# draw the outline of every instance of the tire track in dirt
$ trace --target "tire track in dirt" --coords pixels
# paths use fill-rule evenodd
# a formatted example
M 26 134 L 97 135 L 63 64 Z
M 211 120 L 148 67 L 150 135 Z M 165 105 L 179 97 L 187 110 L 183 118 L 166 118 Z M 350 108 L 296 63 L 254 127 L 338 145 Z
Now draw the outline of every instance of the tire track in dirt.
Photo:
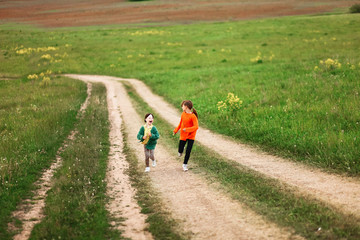
M 207 185 L 206 181 L 202 179 L 197 175 L 190 172 L 184 173 L 181 167 L 181 163 L 174 158 L 175 152 L 172 155 L 161 143 L 161 138 L 156 149 L 155 156 L 159 165 L 152 169 L 149 175 L 156 190 L 160 192 L 164 208 L 171 212 L 173 218 L 178 220 L 183 231 L 181 232 L 192 232 L 192 239 L 302 239 L 298 235 L 293 235 L 292 230 L 281 228 L 263 218 L 238 202 L 233 200 L 226 195 L 221 193 L 211 186 Z M 104 83 L 107 88 L 116 92 L 116 99 L 118 100 L 127 135 L 129 146 L 136 152 L 138 159 L 143 159 L 143 145 L 139 144 L 136 137 L 139 128 L 143 123 L 142 118 L 136 113 L 124 88 L 116 79 L 100 76 L 78 75 L 67 75 L 65 76 L 86 81 Z
M 52 186 L 52 179 L 54 174 L 58 168 L 62 166 L 62 159 L 60 155 L 75 138 L 77 133 L 75 128 L 69 135 L 57 152 L 55 162 L 51 164 L 50 168 L 45 171 L 38 181 L 36 181 L 34 185 L 38 188 L 34 192 L 34 196 L 32 199 L 28 199 L 24 200 L 18 205 L 17 210 L 12 213 L 13 218 L 20 220 L 22 223 L 22 228 L 20 232 L 13 237 L 14 240 L 23 240 L 29 238 L 32 230 L 36 224 L 41 222 L 44 217 L 43 210 L 45 206 L 45 200 L 48 192 Z M 80 109 L 76 117 L 81 119 L 88 105 L 92 90 L 92 84 L 88 82 L 87 87 L 87 97 Z M 19 228 L 15 226 L 14 222 L 8 223 L 8 228 L 10 232 L 14 232 L 20 230 Z
M 360 184 L 359 179 L 349 177 L 345 177 L 327 173 L 315 168 L 310 167 L 299 163 L 293 162 L 261 152 L 260 151 L 240 143 L 236 142 L 225 136 L 214 133 L 204 128 L 200 127 L 197 134 L 196 140 L 225 157 L 251 169 L 259 172 L 269 177 L 277 179 L 295 188 L 302 194 L 308 195 L 329 204 L 336 209 L 359 218 L 360 216 Z M 180 114 L 176 109 L 150 90 L 143 82 L 135 79 L 127 79 L 108 76 L 102 76 L 103 79 L 118 81 L 128 81 L 133 85 L 137 92 L 144 100 L 148 104 L 155 110 L 162 109 L 157 113 L 175 127 L 178 123 Z
M 123 147 L 124 147 L 121 129 L 123 123 L 119 111 L 120 104 L 119 103 L 120 99 L 116 95 L 115 89 L 110 85 L 105 83 L 107 91 L 107 96 L 108 110 L 110 125 L 110 132 L 109 136 L 110 140 L 110 148 L 108 164 L 108 169 L 106 177 L 107 185 L 107 194 L 110 198 L 109 204 L 107 206 L 107 210 L 114 219 L 111 223 L 112 226 L 122 231 L 123 231 L 122 236 L 133 239 L 137 239 L 141 240 L 146 239 L 153 239 L 151 233 L 144 230 L 148 225 L 146 222 L 146 215 L 140 213 L 141 210 L 135 199 L 135 189 L 132 188 L 129 177 L 125 172 L 130 166 L 127 162 L 123 153 Z M 125 221 L 120 221 L 121 218 L 125 218 Z

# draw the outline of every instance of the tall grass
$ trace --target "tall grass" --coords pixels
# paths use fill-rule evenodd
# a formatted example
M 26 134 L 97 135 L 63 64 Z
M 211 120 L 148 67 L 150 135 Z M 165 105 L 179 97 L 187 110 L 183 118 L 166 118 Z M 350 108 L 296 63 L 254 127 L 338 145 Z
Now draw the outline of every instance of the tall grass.
M 39 81 L 35 82 L 27 80 L 16 80 L 0 81 L 0 179 L 0 238 L 5 239 L 9 236 L 6 231 L 11 211 L 15 210 L 17 204 L 21 198 L 30 197 L 30 190 L 33 189 L 32 183 L 40 176 L 42 170 L 48 167 L 55 158 L 56 152 L 72 129 L 76 119 L 76 114 L 80 107 L 86 96 L 86 88 L 85 84 L 79 81 L 69 81 L 64 78 L 57 78 L 53 80 L 52 87 L 46 88 L 39 87 Z
M 321 16 L 302 16 L 246 21 L 162 27 L 132 28 L 113 26 L 46 30 L 7 26 L 0 27 L 1 48 L 0 61 L 5 63 L 0 66 L 0 73 L 11 76 L 17 74 L 24 76 L 50 69 L 54 72 L 101 74 L 140 78 L 168 101 L 176 106 L 184 99 L 191 99 L 201 116 L 201 123 L 213 130 L 233 137 L 239 140 L 260 146 L 271 152 L 322 167 L 334 171 L 356 175 L 360 172 L 360 143 L 359 139 L 360 127 L 359 91 L 360 63 L 359 18 L 351 13 Z M 231 114 L 217 110 L 217 103 L 224 100 L 229 92 L 234 93 L 244 102 L 241 109 Z M 337 60 L 342 68 L 328 67 L 320 62 L 328 59 Z M 57 49 L 49 51 L 29 51 L 29 48 L 50 47 Z M 51 58 L 43 58 L 44 54 L 49 54 Z M 27 53 L 16 53 L 21 49 Z

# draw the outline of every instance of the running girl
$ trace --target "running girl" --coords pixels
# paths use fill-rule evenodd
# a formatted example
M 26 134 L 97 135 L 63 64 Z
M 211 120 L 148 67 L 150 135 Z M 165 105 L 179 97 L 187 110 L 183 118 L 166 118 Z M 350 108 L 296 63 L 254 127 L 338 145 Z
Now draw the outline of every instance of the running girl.
M 187 144 L 186 153 L 184 159 L 183 165 L 183 169 L 185 172 L 189 170 L 188 169 L 187 165 L 190 157 L 191 152 L 194 142 L 196 133 L 198 129 L 198 115 L 196 111 L 193 107 L 193 105 L 191 101 L 190 100 L 186 100 L 182 102 L 181 107 L 183 111 L 181 115 L 181 117 L 179 125 L 173 130 L 174 136 L 180 129 L 180 138 L 178 152 L 178 156 L 181 157 L 185 147 L 186 142 Z
M 150 172 L 149 159 L 153 160 L 152 161 L 152 166 L 155 167 L 156 165 L 156 161 L 154 155 L 154 151 L 157 143 L 157 139 L 159 139 L 160 135 L 155 126 L 153 126 L 154 117 L 151 113 L 147 113 L 144 118 L 145 124 L 145 125 L 141 127 L 137 135 L 137 138 L 143 145 L 144 143 L 145 162 L 146 165 L 145 172 Z

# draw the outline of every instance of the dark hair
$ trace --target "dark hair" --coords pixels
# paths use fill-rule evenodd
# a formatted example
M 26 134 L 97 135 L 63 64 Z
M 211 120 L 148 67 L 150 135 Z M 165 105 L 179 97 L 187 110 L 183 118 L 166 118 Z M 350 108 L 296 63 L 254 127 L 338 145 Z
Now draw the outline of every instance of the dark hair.
M 194 107 L 193 109 L 193 103 L 189 100 L 184 100 L 181 104 L 181 106 L 185 105 L 186 106 L 194 113 L 197 118 L 198 118 L 198 115 L 196 110 L 195 109 Z
M 147 113 L 144 118 L 144 122 L 146 122 L 146 118 L 151 115 L 152 115 L 154 119 L 154 115 L 151 113 Z

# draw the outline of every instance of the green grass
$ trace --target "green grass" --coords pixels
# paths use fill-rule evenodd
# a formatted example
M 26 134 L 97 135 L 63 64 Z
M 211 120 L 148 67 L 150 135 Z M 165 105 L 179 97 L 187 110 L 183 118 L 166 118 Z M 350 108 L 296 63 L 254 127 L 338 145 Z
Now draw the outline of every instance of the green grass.
M 359 97 L 360 57 L 358 53 L 360 49 L 359 30 L 360 19 L 355 14 L 338 14 L 321 16 L 302 16 L 246 21 L 162 27 L 130 28 L 118 26 L 55 29 L 45 30 L 36 28 L 7 25 L 0 26 L 0 73 L 4 76 L 38 74 L 49 69 L 56 73 L 71 73 L 102 74 L 141 79 L 175 107 L 184 99 L 191 99 L 200 115 L 201 124 L 215 131 L 245 142 L 257 145 L 270 152 L 321 167 L 333 171 L 354 175 L 358 175 L 360 171 L 360 112 Z M 224 100 L 229 92 L 235 93 L 243 102 L 242 109 L 232 112 L 222 112 L 217 109 L 217 103 Z M 338 60 L 342 65 L 340 69 L 328 69 L 319 63 L 329 58 Z M 28 48 L 55 46 L 56 50 L 35 51 Z M 24 54 L 15 53 L 20 49 L 29 50 Z M 51 59 L 44 58 L 44 54 L 51 54 Z M 260 63 L 251 61 L 257 57 Z
M 249 206 L 258 213 L 281 226 L 294 229 L 296 234 L 301 235 L 307 239 L 358 239 L 360 236 L 360 227 L 357 220 L 351 216 L 344 215 L 316 200 L 296 194 L 296 190 L 282 184 L 275 180 L 263 176 L 236 163 L 224 159 L 216 153 L 209 149 L 196 143 L 189 163 L 193 166 L 191 171 L 201 174 L 211 182 L 216 182 L 220 183 L 224 190 L 230 194 L 235 199 Z M 160 131 L 162 138 L 161 142 L 166 144 L 170 151 L 176 152 L 178 141 L 178 137 L 172 137 L 172 131 L 175 126 L 171 126 L 164 120 L 155 114 L 154 123 Z M 130 84 L 125 84 L 128 94 L 132 98 L 138 113 L 141 115 L 147 112 L 156 112 L 155 109 L 151 109 L 137 94 Z M 318 231 L 319 227 L 323 230 Z
M 21 79 L 0 81 L 0 179 L 0 223 L 0 239 L 6 239 L 10 237 L 7 231 L 7 224 L 10 220 L 10 215 L 15 209 L 21 198 L 30 197 L 30 191 L 34 188 L 33 183 L 40 175 L 43 169 L 49 167 L 51 163 L 55 158 L 56 152 L 72 129 L 76 121 L 76 116 L 81 104 L 86 99 L 86 88 L 85 84 L 79 81 L 73 81 L 60 77 L 53 80 L 51 87 L 39 87 L 39 83 Z
M 122 239 L 118 231 L 114 230 L 110 227 L 108 213 L 105 207 L 107 201 L 105 176 L 107 167 L 107 162 L 109 150 L 109 126 L 106 99 L 106 90 L 104 86 L 99 84 L 94 84 L 89 106 L 76 128 L 78 132 L 74 141 L 66 149 L 62 154 L 63 164 L 61 168 L 56 172 L 53 187 L 49 192 L 46 201 L 45 214 L 46 216 L 40 224 L 36 225 L 31 235 L 31 239 Z

